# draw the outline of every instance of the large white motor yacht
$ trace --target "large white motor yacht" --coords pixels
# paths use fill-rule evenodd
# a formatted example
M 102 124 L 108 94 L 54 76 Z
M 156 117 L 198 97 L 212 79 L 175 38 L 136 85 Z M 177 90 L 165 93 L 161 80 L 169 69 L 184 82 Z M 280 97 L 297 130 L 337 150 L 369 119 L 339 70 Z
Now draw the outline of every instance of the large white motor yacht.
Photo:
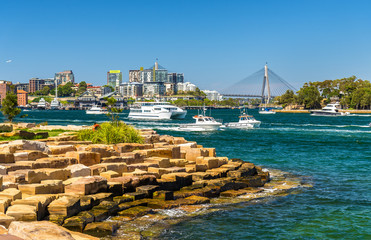
M 256 120 L 254 117 L 245 113 L 244 113 L 239 116 L 239 120 L 238 122 L 234 122 L 226 123 L 225 126 L 229 128 L 257 128 L 260 126 L 261 122 L 261 121 Z
M 311 115 L 316 116 L 345 116 L 351 114 L 348 112 L 342 112 L 338 111 L 341 110 L 341 105 L 338 103 L 332 103 L 334 104 L 329 104 L 321 110 L 311 110 Z
M 47 105 L 46 107 L 46 102 L 44 98 L 41 98 L 39 101 L 38 105 L 37 103 L 37 108 L 40 109 L 46 109 Z
M 54 110 L 58 110 L 60 107 L 60 103 L 57 98 L 55 98 L 51 101 L 50 108 L 50 109 Z
M 98 106 L 94 105 L 94 106 L 87 110 L 86 109 L 86 114 L 108 114 L 108 111 L 105 110 Z
M 129 118 L 134 119 L 182 119 L 186 117 L 187 111 L 173 105 L 167 102 L 136 102 L 133 107 L 130 108 L 130 112 L 128 116 Z

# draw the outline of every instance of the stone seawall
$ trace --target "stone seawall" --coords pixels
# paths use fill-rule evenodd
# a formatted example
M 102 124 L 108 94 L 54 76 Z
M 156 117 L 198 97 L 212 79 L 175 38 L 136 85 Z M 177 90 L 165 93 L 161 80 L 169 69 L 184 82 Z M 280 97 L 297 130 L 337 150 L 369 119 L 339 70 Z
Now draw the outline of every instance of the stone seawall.
M 226 198 L 261 192 L 264 185 L 268 184 L 270 177 L 269 172 L 253 164 L 240 160 L 217 156 L 215 148 L 207 148 L 179 137 L 158 134 L 152 130 L 140 130 L 145 140 L 145 144 L 123 143 L 113 145 L 93 144 L 87 141 L 77 141 L 76 136 L 65 135 L 37 141 L 19 140 L 0 145 L 0 185 L 2 190 L 0 194 L 0 224 L 6 228 L 3 233 L 20 237 L 32 236 L 28 239 L 52 239 L 44 229 L 55 229 L 54 234 L 58 234 L 59 239 L 95 239 L 90 236 L 101 237 L 115 235 L 121 224 L 138 219 L 142 216 L 153 214 L 160 209 L 169 209 L 210 203 L 221 197 Z M 22 222 L 28 222 L 23 227 Z

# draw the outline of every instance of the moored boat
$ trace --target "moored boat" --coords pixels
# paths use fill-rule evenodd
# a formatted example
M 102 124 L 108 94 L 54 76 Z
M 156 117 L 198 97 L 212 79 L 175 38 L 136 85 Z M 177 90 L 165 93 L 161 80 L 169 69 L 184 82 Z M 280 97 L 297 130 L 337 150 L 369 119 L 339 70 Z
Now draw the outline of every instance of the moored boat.
M 86 110 L 86 114 L 108 114 L 108 111 L 105 110 L 100 107 L 95 105 L 96 106 L 91 107 L 90 109 Z
M 230 128 L 256 128 L 260 127 L 261 121 L 256 120 L 253 116 L 249 115 L 245 114 L 247 113 L 242 113 L 239 117 L 239 121 L 237 122 L 233 122 L 227 123 L 226 122 L 225 127 Z

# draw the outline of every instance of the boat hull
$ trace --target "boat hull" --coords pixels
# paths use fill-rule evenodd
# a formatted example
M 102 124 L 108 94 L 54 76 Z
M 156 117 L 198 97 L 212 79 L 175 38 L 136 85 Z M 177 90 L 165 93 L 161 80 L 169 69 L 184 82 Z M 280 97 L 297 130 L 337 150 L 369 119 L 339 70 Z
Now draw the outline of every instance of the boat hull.
M 238 128 L 242 129 L 251 128 L 256 128 L 260 127 L 261 122 L 244 123 L 234 122 L 230 122 L 232 123 L 227 123 L 225 126 L 228 128 Z
M 181 130 L 186 131 L 214 131 L 219 130 L 222 124 L 221 123 L 218 123 L 214 124 L 188 124 L 182 125 L 178 128 Z
M 87 110 L 86 113 L 87 114 L 108 114 L 108 112 L 104 112 L 92 111 Z
M 174 119 L 184 119 L 187 113 L 187 111 L 180 111 L 182 112 L 178 111 L 172 111 L 172 113 L 171 118 Z
M 311 115 L 314 116 L 345 116 L 349 114 L 342 112 L 329 112 L 323 111 L 319 110 L 321 111 L 311 111 Z
M 153 120 L 155 119 L 160 120 L 168 120 L 171 118 L 172 114 L 171 112 L 165 112 L 161 113 L 129 113 L 128 118 L 131 119 L 136 119 Z

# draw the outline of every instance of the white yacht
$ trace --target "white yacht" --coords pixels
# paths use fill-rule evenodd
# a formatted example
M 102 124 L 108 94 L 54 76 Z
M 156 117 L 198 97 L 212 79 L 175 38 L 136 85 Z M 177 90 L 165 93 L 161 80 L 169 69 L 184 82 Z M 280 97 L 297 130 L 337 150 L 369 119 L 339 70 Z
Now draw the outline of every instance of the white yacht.
M 58 110 L 60 107 L 60 103 L 57 98 L 55 98 L 51 101 L 50 108 L 50 109 L 54 110 Z
M 249 115 L 245 114 L 247 113 L 242 113 L 239 117 L 239 121 L 237 122 L 233 122 L 227 123 L 226 122 L 225 127 L 232 128 L 256 128 L 260 127 L 261 121 L 256 120 L 253 116 Z
M 311 110 L 311 115 L 316 116 L 345 116 L 351 114 L 348 112 L 342 112 L 338 111 L 341 110 L 341 106 L 338 102 L 336 103 L 325 105 L 327 106 L 321 109 L 323 110 Z
M 189 124 L 184 124 L 179 127 L 179 130 L 190 131 L 211 131 L 218 130 L 221 126 L 223 124 L 217 121 L 212 117 L 201 115 L 197 115 L 192 118 L 195 119 L 195 123 Z
M 39 101 L 38 105 L 37 103 L 37 108 L 40 109 L 46 109 L 46 102 L 44 98 L 41 98 Z
M 128 116 L 129 118 L 134 119 L 182 119 L 186 117 L 187 111 L 173 105 L 167 102 L 136 102 L 133 107 L 130 108 L 130 112 Z
M 94 106 L 87 110 L 86 109 L 86 114 L 108 114 L 108 111 L 105 110 L 98 106 L 94 105 Z

